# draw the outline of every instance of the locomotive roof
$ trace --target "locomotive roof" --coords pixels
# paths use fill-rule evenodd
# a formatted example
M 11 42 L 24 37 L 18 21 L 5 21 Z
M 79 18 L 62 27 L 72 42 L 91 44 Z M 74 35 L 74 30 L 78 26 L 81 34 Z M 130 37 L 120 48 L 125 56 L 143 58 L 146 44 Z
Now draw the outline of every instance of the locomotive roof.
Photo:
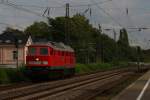
M 70 47 L 70 46 L 63 44 L 65 43 L 59 42 L 60 43 L 52 42 L 45 42 L 47 43 L 41 42 L 37 42 L 33 44 L 30 46 L 34 45 L 32 46 L 38 46 L 40 45 L 43 46 L 41 45 L 45 46 L 49 46 L 56 50 L 68 51 L 73 52 L 74 52 L 73 48 Z

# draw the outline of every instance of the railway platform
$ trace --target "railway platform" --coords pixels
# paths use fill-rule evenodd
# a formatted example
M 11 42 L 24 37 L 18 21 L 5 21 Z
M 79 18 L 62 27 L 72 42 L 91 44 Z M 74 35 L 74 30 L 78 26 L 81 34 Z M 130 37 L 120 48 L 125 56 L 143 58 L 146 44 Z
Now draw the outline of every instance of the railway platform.
M 146 73 L 136 81 L 124 90 L 118 95 L 114 98 L 111 100 L 150 100 L 150 71 L 149 71 Z

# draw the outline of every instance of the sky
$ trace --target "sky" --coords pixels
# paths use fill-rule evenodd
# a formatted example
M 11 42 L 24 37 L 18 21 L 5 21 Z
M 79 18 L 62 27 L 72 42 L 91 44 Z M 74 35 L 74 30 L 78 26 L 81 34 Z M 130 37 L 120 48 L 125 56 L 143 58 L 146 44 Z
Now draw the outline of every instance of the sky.
M 83 13 L 86 9 L 91 8 L 92 10 L 91 16 L 89 12 L 84 15 L 89 19 L 91 24 L 93 24 L 94 27 L 98 27 L 98 23 L 102 26 L 103 32 L 113 38 L 113 30 L 109 31 L 103 30 L 108 28 L 113 29 L 117 32 L 117 37 L 119 37 L 119 29 L 122 28 L 127 28 L 129 35 L 130 44 L 135 46 L 138 45 L 145 49 L 149 49 L 150 47 L 150 29 L 139 31 L 136 29 L 128 29 L 131 28 L 146 27 L 150 28 L 150 19 L 149 21 L 150 15 L 150 0 L 0 0 L 0 32 L 1 32 L 6 29 L 5 28 L 9 26 L 9 27 L 18 28 L 22 30 L 36 21 L 46 21 L 46 18 L 42 16 L 46 8 L 46 7 L 50 7 L 50 11 L 49 15 L 50 17 L 65 16 L 65 4 L 68 3 L 70 4 L 70 14 L 71 16 L 77 13 Z M 11 6 L 3 3 L 7 1 L 16 5 L 21 8 L 17 8 L 17 10 L 12 4 Z M 24 9 L 20 9 L 25 7 L 25 11 Z M 30 11 L 26 11 L 27 8 Z M 128 8 L 128 12 L 127 14 L 127 10 Z M 87 6 L 82 6 L 85 5 Z

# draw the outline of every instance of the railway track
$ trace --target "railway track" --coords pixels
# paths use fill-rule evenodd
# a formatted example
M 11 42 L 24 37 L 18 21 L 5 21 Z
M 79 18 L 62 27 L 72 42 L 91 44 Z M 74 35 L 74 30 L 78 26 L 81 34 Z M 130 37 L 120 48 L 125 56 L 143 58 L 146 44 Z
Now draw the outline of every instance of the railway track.
M 0 95 L 1 100 L 8 100 L 12 99 L 17 100 L 32 100 L 39 99 L 44 100 L 42 99 L 49 100 L 79 100 L 79 98 L 82 99 L 88 100 L 89 97 L 90 99 L 94 95 L 103 91 L 118 83 L 121 80 L 119 79 L 124 79 L 129 75 L 133 73 L 128 70 L 129 69 L 123 69 L 119 70 L 116 70 L 104 72 L 97 73 L 88 75 L 80 76 L 69 79 L 62 80 L 50 82 L 41 83 L 33 85 L 31 85 L 14 89 L 6 90 L 1 92 Z
M 19 82 L 21 83 L 16 83 L 4 85 L 0 85 L 0 93 L 3 91 L 15 88 L 18 88 L 28 86 L 34 84 L 31 82 Z

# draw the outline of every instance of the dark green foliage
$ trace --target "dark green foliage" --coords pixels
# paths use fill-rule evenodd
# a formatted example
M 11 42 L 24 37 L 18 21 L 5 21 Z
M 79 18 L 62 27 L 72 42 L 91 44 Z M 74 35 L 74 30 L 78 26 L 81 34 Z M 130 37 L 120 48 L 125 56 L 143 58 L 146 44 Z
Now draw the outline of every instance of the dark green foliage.
M 120 36 L 118 42 L 118 57 L 120 61 L 134 61 L 134 62 L 138 60 L 138 59 L 142 57 L 142 55 L 141 48 L 139 47 L 132 47 L 129 45 L 128 34 L 126 30 L 126 28 L 125 30 L 124 28 L 120 30 Z M 142 59 L 139 60 L 142 61 Z
M 128 34 L 126 30 L 126 28 L 125 30 L 124 28 L 120 30 L 120 36 L 118 42 L 119 44 L 127 47 L 128 46 L 129 46 Z
M 23 34 L 25 33 L 17 29 L 13 29 L 13 28 L 8 27 L 2 32 L 5 33 L 10 32 L 11 33 L 15 33 L 15 35 L 18 35 Z
M 30 35 L 40 37 L 45 38 L 49 40 L 53 39 L 52 38 L 51 33 L 50 35 L 51 31 L 51 30 L 47 23 L 43 22 L 34 22 L 32 25 L 26 28 L 25 33 Z
M 6 68 L 1 68 L 0 71 L 0 84 L 6 84 L 20 82 L 28 81 L 29 82 L 30 81 L 24 74 L 25 69 L 24 71 L 25 68 L 23 67 L 18 68 L 20 69 Z
M 150 62 L 150 49 L 146 50 L 144 50 L 142 51 L 143 55 L 143 57 L 142 57 L 145 63 L 146 62 Z
M 136 48 L 130 47 L 128 37 L 127 31 L 124 28 L 120 30 L 120 36 L 118 42 L 116 42 L 112 39 L 106 35 L 101 33 L 102 32 L 101 29 L 97 29 L 95 28 L 90 24 L 88 19 L 87 19 L 83 16 L 79 14 L 77 14 L 70 18 L 62 17 L 56 17 L 55 19 L 51 18 L 48 18 L 48 23 L 42 22 L 36 22 L 32 25 L 28 27 L 25 31 L 27 33 L 38 36 L 43 36 L 43 38 L 50 38 L 49 40 L 55 41 L 58 42 L 63 42 L 69 45 L 75 49 L 76 56 L 77 60 L 77 62 L 82 63 L 86 63 L 105 62 L 111 62 L 115 61 L 116 62 L 121 60 L 122 61 L 136 61 L 137 59 L 137 57 L 136 57 L 138 53 Z M 100 26 L 99 26 L 100 28 L 102 27 Z
M 101 39 L 102 38 L 101 42 L 102 40 L 102 45 L 101 43 L 102 46 L 103 54 L 102 58 L 103 56 L 102 60 L 103 58 L 103 62 L 111 62 L 116 59 L 117 55 L 117 51 L 115 50 L 117 50 L 116 43 L 113 39 L 111 39 L 106 35 L 102 35 Z
M 0 84 L 9 83 L 9 81 L 7 73 L 4 69 L 0 69 Z
M 65 42 L 65 33 L 64 35 L 65 31 L 65 21 L 66 21 L 65 17 L 58 17 L 55 19 L 48 18 L 48 23 L 51 29 L 51 34 L 53 38 L 53 41 L 61 42 Z
M 103 71 L 113 69 L 119 68 L 123 68 L 128 66 L 128 63 L 126 62 L 115 62 L 111 63 L 98 63 L 84 64 L 76 64 L 76 73 L 85 73 L 89 72 L 98 71 L 98 70 Z

